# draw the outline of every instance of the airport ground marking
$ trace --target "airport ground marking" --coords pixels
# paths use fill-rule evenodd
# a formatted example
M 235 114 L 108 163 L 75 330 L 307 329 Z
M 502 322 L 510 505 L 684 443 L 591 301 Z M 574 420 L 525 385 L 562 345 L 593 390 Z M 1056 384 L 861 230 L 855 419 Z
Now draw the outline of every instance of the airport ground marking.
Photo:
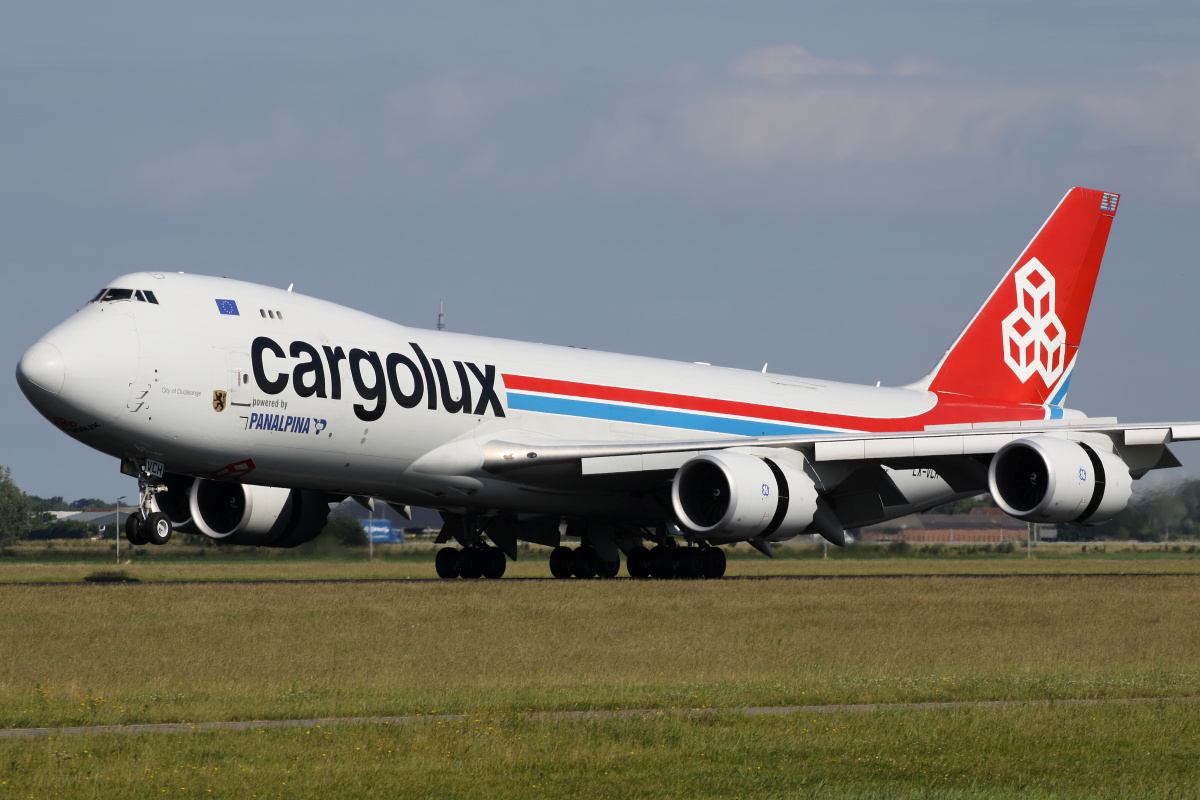
M 796 714 L 825 714 L 841 712 L 866 713 L 883 711 L 1010 708 L 1031 707 L 1200 703 L 1200 696 L 1179 697 L 1034 699 L 1026 700 L 955 701 L 731 707 L 722 708 L 704 707 L 656 709 L 605 709 L 562 711 L 527 711 L 483 710 L 469 714 L 419 714 L 395 716 L 192 722 L 0 729 L 0 739 L 29 738 L 108 734 L 139 735 L 161 733 L 172 734 L 211 731 L 250 731 L 281 728 L 310 728 L 353 725 L 399 726 L 425 723 L 466 722 L 483 715 L 509 715 L 527 720 L 648 719 L 667 717 L 728 716 L 780 716 Z

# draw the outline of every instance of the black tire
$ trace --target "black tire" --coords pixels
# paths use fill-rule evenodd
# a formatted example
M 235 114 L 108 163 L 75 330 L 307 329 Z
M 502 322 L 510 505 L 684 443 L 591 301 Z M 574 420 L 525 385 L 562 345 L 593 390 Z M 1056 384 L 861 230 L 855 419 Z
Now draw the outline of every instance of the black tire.
M 676 552 L 677 548 L 663 545 L 659 545 L 650 550 L 650 573 L 652 577 L 659 579 L 673 579 L 676 575 Z
M 164 512 L 154 512 L 139 527 L 139 535 L 144 536 L 148 544 L 161 545 L 166 544 L 171 538 L 173 527 L 169 518 Z
M 450 547 L 445 547 L 438 550 L 435 559 L 435 567 L 439 577 L 445 579 L 453 579 L 459 577 L 459 552 L 456 548 Z
M 556 578 L 563 579 L 572 577 L 573 573 L 573 551 L 569 548 L 564 546 L 560 546 L 553 549 L 550 555 L 549 564 L 552 575 Z
M 715 547 L 709 547 L 702 551 L 703 576 L 708 579 L 718 579 L 723 577 L 725 573 L 727 561 L 725 553 L 721 548 Z
M 695 579 L 701 576 L 700 550 L 693 547 L 679 549 L 677 560 L 677 577 L 684 579 Z
M 459 575 L 465 579 L 478 579 L 483 576 L 486 560 L 486 554 L 481 548 L 466 548 L 461 551 L 459 558 Z
M 576 577 L 583 579 L 588 579 L 596 577 L 601 562 L 595 550 L 589 547 L 581 546 L 573 551 L 573 572 Z
M 626 568 L 631 578 L 644 579 L 650 577 L 650 551 L 645 547 L 640 545 L 630 549 L 626 558 Z
M 501 549 L 497 547 L 486 547 L 481 552 L 486 556 L 484 560 L 483 577 L 490 579 L 499 579 L 504 575 L 506 568 L 506 559 L 505 555 Z
M 608 579 L 617 577 L 620 570 L 620 560 L 613 561 L 600 561 L 601 566 L 598 572 L 599 577 Z
M 144 545 L 148 543 L 148 539 L 143 535 L 141 513 L 136 513 L 128 514 L 125 525 L 125 536 L 129 544 L 134 545 Z

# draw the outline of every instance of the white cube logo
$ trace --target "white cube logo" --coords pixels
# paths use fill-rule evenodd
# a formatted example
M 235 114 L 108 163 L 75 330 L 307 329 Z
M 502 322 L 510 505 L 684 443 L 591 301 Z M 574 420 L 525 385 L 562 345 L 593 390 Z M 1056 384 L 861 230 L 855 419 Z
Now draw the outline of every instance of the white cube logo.
M 1047 388 L 1051 387 L 1063 371 L 1066 352 L 1064 328 L 1056 313 L 1054 276 L 1034 257 L 1016 272 L 1015 279 L 1017 307 L 1002 323 L 1005 361 L 1023 384 L 1035 373 L 1039 373 Z

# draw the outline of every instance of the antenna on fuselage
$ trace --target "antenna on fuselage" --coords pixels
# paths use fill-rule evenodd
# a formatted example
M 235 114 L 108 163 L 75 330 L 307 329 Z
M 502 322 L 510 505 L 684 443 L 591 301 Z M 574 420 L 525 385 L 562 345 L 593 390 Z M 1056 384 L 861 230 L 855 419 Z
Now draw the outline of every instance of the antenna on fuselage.
M 444 301 L 439 299 L 439 310 L 437 324 L 437 330 L 441 331 L 445 329 L 444 312 Z

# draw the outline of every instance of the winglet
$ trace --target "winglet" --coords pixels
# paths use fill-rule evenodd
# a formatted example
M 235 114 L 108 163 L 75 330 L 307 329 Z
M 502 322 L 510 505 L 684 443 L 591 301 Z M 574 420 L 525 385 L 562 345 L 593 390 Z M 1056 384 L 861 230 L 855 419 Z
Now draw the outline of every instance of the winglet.
M 935 393 L 1002 404 L 1059 406 L 1065 398 L 1110 229 L 1120 195 L 1076 187 L 1068 192 L 923 385 Z

